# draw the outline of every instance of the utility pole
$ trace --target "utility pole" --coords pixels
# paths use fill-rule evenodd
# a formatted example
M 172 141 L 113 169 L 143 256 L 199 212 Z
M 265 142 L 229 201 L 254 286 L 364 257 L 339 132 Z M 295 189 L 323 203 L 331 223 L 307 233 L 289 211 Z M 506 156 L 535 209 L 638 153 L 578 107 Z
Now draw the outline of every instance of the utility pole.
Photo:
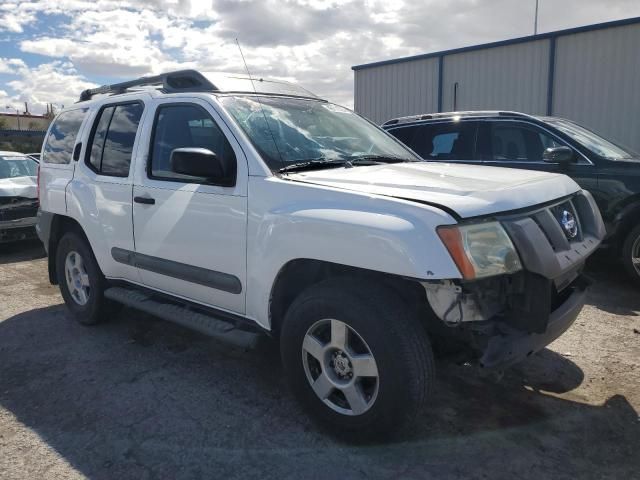
M 539 4 L 539 0 L 536 0 L 535 7 L 534 29 L 534 35 L 537 35 L 538 25 L 538 18 Z
M 17 124 L 18 130 L 21 130 L 20 125 L 20 118 L 19 109 L 17 108 L 14 109 L 16 110 Z M 6 108 L 11 110 L 15 108 L 14 107 L 7 105 Z

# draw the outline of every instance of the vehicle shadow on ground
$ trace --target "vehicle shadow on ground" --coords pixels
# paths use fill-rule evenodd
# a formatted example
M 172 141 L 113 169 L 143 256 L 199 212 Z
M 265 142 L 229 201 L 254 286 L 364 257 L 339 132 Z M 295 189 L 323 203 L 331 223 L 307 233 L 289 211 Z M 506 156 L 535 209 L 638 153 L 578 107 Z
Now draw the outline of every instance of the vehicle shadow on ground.
M 594 281 L 589 293 L 587 303 L 607 312 L 619 315 L 637 316 L 640 311 L 640 283 L 634 283 L 619 262 L 612 258 L 612 254 L 605 252 L 599 252 L 589 260 L 586 272 Z
M 638 467 L 639 427 L 637 414 L 622 395 L 609 398 L 604 406 L 593 406 L 553 396 L 579 386 L 584 374 L 573 362 L 547 349 L 507 374 L 499 383 L 471 367 L 440 364 L 437 395 L 406 437 L 379 444 L 349 445 L 319 431 L 300 410 L 286 390 L 275 346 L 268 344 L 255 352 L 246 352 L 217 343 L 211 339 L 126 308 L 109 323 L 94 327 L 82 327 L 72 320 L 62 304 L 21 313 L 0 323 L 0 404 L 80 472 L 90 478 L 339 478 L 385 477 L 410 478 L 433 476 L 440 478 L 547 478 L 553 473 L 562 478 L 631 477 Z M 11 438 L 12 432 L 0 432 L 0 438 Z
M 27 240 L 19 242 L 0 244 L 0 265 L 28 261 L 45 257 L 46 255 L 43 244 L 38 240 Z

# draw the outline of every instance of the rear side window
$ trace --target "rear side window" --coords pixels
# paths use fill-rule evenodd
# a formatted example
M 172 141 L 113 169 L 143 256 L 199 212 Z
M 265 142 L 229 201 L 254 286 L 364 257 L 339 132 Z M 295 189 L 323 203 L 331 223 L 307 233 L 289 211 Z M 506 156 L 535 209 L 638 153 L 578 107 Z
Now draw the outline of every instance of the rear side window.
M 97 173 L 109 176 L 125 177 L 129 175 L 130 164 L 137 132 L 144 107 L 140 102 L 105 106 L 98 115 L 89 143 L 87 164 Z
M 77 135 L 86 113 L 87 108 L 62 112 L 55 120 L 50 130 L 44 145 L 42 160 L 43 163 L 60 164 L 69 164 L 72 158 L 73 151 Z
M 475 122 L 455 122 L 451 123 L 441 123 L 417 125 L 393 129 L 389 131 L 423 158 L 429 160 L 469 160 L 475 158 L 475 145 L 476 129 Z

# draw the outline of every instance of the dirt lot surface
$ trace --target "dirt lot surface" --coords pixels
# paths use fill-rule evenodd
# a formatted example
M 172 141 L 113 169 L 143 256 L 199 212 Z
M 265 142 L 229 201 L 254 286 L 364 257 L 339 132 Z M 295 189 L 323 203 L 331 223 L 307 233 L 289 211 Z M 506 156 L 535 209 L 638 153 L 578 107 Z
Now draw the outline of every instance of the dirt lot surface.
M 75 323 L 66 312 L 56 287 L 49 285 L 42 251 L 36 243 L 21 248 L 0 246 L 0 478 L 174 479 L 179 478 L 492 478 L 640 478 L 640 290 L 634 289 L 605 259 L 590 268 L 597 281 L 590 293 L 588 304 L 570 331 L 542 352 L 507 373 L 499 382 L 471 367 L 440 361 L 436 397 L 407 438 L 385 444 L 361 446 L 343 444 L 318 430 L 299 409 L 285 388 L 275 348 L 246 352 L 225 346 L 205 337 L 128 309 L 106 325 L 85 328 Z

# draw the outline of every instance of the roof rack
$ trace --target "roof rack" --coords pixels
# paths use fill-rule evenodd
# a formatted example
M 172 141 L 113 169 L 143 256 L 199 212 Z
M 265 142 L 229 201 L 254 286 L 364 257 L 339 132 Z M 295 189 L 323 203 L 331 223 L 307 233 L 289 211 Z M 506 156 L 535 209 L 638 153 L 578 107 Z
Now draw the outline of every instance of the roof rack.
M 395 125 L 401 123 L 418 122 L 416 121 L 427 120 L 449 118 L 458 116 L 461 117 L 497 116 L 531 118 L 533 115 L 512 111 L 487 111 L 480 110 L 476 111 L 465 111 L 443 112 L 425 114 L 421 114 L 394 118 L 387 121 L 381 125 L 386 126 Z
M 219 89 L 196 70 L 181 70 L 179 71 L 169 72 L 154 76 L 145 77 L 125 82 L 109 85 L 104 85 L 97 88 L 84 90 L 80 96 L 80 102 L 90 100 L 94 95 L 103 94 L 120 94 L 133 87 L 150 86 L 161 86 L 162 90 L 168 93 L 183 92 L 187 91 L 192 92 L 215 91 Z

